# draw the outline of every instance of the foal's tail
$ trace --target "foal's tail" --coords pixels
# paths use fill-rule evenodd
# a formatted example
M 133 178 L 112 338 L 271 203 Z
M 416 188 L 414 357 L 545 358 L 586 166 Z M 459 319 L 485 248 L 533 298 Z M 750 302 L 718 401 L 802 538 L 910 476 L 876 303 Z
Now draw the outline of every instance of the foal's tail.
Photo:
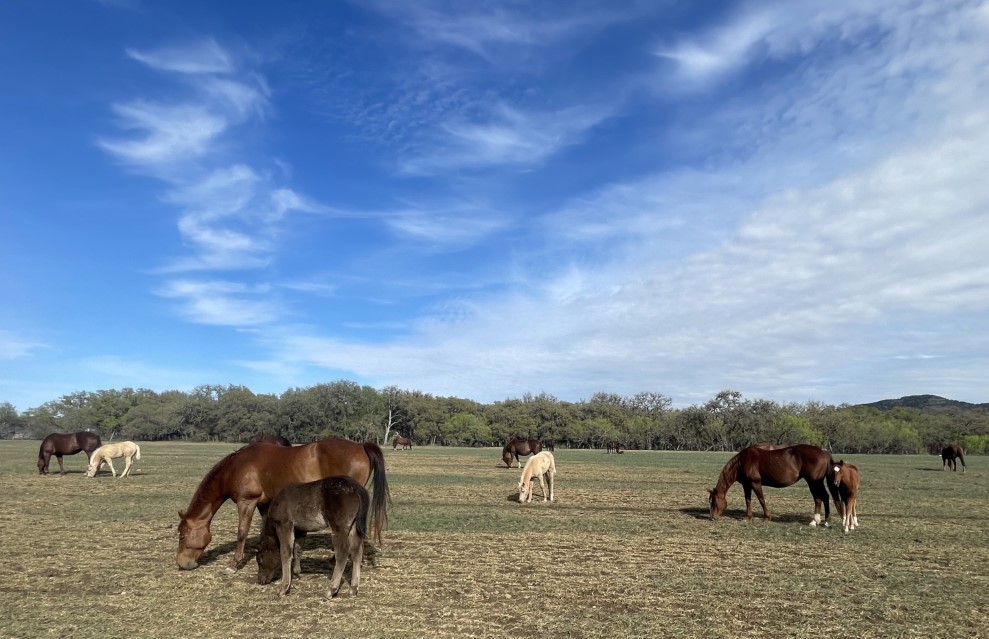
M 362 445 L 368 457 L 373 475 L 372 480 L 372 495 L 370 507 L 372 513 L 374 537 L 378 544 L 382 545 L 382 531 L 388 523 L 387 507 L 391 500 L 386 474 L 384 457 L 380 448 L 377 444 L 369 442 Z
M 356 530 L 357 534 L 362 541 L 367 538 L 367 521 L 370 508 L 370 498 L 366 490 L 362 486 L 358 493 L 360 501 L 359 509 L 355 519 L 352 525 Z
M 141 458 L 140 446 L 135 444 L 135 448 L 136 452 L 135 457 L 136 460 L 140 460 Z

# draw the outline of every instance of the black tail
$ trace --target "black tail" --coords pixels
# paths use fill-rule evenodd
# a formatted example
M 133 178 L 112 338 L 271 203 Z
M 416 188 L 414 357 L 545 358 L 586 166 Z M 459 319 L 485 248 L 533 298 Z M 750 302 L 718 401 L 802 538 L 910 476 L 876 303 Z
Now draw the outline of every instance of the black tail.
M 387 507 L 391 500 L 386 474 L 384 457 L 380 448 L 377 444 L 369 442 L 362 444 L 370 462 L 373 475 L 372 480 L 372 490 L 371 509 L 373 520 L 372 526 L 375 539 L 380 546 L 382 543 L 382 530 L 386 527 L 388 518 Z
M 362 487 L 358 493 L 360 500 L 359 510 L 353 524 L 360 539 L 363 540 L 367 537 L 367 522 L 370 509 L 370 498 L 366 490 Z

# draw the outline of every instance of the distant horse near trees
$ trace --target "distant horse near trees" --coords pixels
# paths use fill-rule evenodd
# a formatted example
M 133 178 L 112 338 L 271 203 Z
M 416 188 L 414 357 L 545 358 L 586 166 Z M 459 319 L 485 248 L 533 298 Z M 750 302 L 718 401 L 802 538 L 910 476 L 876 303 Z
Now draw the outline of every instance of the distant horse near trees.
M 277 434 L 271 435 L 263 433 L 258 433 L 250 438 L 248 443 L 252 444 L 261 442 L 266 443 L 270 443 L 282 446 L 291 446 L 291 442 L 284 436 Z
M 606 453 L 610 454 L 610 453 L 614 452 L 617 454 L 621 454 L 625 451 L 622 450 L 620 442 L 616 441 L 611 441 L 606 444 L 606 449 L 607 447 Z
M 101 440 L 98 434 L 88 431 L 80 431 L 72 433 L 52 433 L 43 440 L 39 450 L 37 465 L 40 474 L 48 474 L 49 465 L 51 456 L 55 455 L 62 475 L 66 474 L 64 469 L 63 460 L 63 455 L 73 455 L 84 451 L 89 459 L 93 452 L 101 446 Z
M 834 503 L 841 513 L 844 532 L 847 533 L 858 526 L 857 513 L 857 500 L 860 484 L 860 473 L 855 465 L 840 460 L 834 467 L 834 482 L 837 489 L 837 496 Z
M 512 460 L 516 461 L 519 468 L 523 468 L 518 456 L 533 455 L 542 451 L 542 444 L 540 440 L 536 439 L 525 439 L 520 437 L 516 437 L 509 441 L 503 448 L 502 458 L 508 468 L 512 468 Z
M 947 470 L 956 471 L 957 467 L 956 459 L 962 462 L 963 472 L 967 469 L 964 458 L 964 450 L 957 444 L 951 444 L 943 448 L 941 453 L 943 470 Z
M 555 440 L 550 439 L 543 441 L 543 449 L 551 452 L 555 452 Z
M 554 489 L 556 469 L 554 455 L 547 451 L 543 451 L 530 458 L 527 462 L 518 485 L 520 503 L 527 503 L 531 501 L 533 489 L 532 477 L 538 477 L 541 487 L 544 501 L 554 501 Z M 547 494 L 547 482 L 549 487 L 549 491 Z
M 111 459 L 123 457 L 125 461 L 125 466 L 120 476 L 122 478 L 129 474 L 133 461 L 141 459 L 140 446 L 131 441 L 122 441 L 101 446 L 91 455 L 86 474 L 90 478 L 94 477 L 100 466 L 104 463 L 108 465 L 114 477 L 118 477 Z
M 397 449 L 400 444 L 404 450 L 413 448 L 413 444 L 412 439 L 399 435 L 394 438 L 393 443 L 393 450 Z
M 710 517 L 715 520 L 727 507 L 726 492 L 736 481 L 742 484 L 746 503 L 746 518 L 752 520 L 751 493 L 755 492 L 767 521 L 771 518 L 762 490 L 763 486 L 774 487 L 787 487 L 802 479 L 806 480 L 815 502 L 814 515 L 810 525 L 815 526 L 821 523 L 821 510 L 823 504 L 824 524 L 828 523 L 830 512 L 828 489 L 834 494 L 833 478 L 829 478 L 833 465 L 831 454 L 816 446 L 801 444 L 773 450 L 752 446 L 745 448 L 729 460 L 722 471 L 715 488 L 709 491 Z M 833 482 L 829 487 L 825 484 L 829 481 Z
M 259 584 L 267 584 L 274 580 L 280 565 L 282 577 L 280 595 L 286 595 L 290 590 L 293 576 L 301 575 L 301 555 L 303 540 L 307 533 L 330 528 L 335 558 L 335 564 L 326 598 L 335 597 L 341 587 L 344 571 L 349 558 L 352 564 L 349 594 L 356 597 L 359 585 L 364 544 L 367 533 L 367 520 L 370 507 L 370 498 L 365 488 L 350 476 L 334 476 L 306 483 L 290 485 L 281 490 L 271 502 L 264 520 L 257 556 Z

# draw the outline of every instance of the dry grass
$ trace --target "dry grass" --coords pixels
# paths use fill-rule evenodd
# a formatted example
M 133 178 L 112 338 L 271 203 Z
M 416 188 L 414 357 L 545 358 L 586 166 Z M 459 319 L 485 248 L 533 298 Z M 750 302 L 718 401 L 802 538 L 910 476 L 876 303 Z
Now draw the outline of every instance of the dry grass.
M 728 516 L 714 523 L 706 519 L 704 489 L 713 485 L 727 454 L 632 452 L 617 456 L 597 451 L 557 450 L 558 503 L 520 505 L 510 499 L 521 471 L 499 468 L 499 450 L 419 448 L 386 453 L 393 498 L 391 526 L 372 566 L 365 568 L 360 595 L 324 602 L 330 554 L 324 535 L 310 536 L 300 578 L 286 598 L 275 596 L 276 586 L 257 586 L 253 560 L 232 577 L 222 574 L 233 547 L 237 516 L 228 502 L 213 521 L 214 541 L 200 569 L 185 573 L 174 566 L 177 516 L 210 466 L 233 445 L 146 443 L 133 477 L 115 480 L 105 473 L 87 480 L 83 456 L 65 458 L 70 475 L 38 477 L 35 466 L 38 442 L 0 442 L 0 477 L 5 493 L 0 520 L 0 637 L 282 637 L 306 635 L 352 637 L 820 637 L 838 635 L 873 637 L 989 636 L 985 598 L 989 583 L 989 471 L 983 458 L 971 458 L 968 473 L 942 473 L 937 457 L 847 457 L 862 469 L 861 528 L 849 534 L 806 526 L 812 503 L 805 485 L 766 492 L 776 520 L 744 522 L 741 489 L 730 490 Z

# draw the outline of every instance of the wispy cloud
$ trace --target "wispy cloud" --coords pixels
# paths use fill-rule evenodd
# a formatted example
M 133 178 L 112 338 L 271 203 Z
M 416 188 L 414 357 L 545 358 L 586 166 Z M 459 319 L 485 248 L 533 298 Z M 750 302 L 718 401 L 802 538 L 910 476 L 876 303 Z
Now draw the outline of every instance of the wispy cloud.
M 440 135 L 429 144 L 431 150 L 419 152 L 401 164 L 402 171 L 414 174 L 428 174 L 494 166 L 510 166 L 527 167 L 537 164 L 566 147 L 580 142 L 584 135 L 611 115 L 611 108 L 572 107 L 555 111 L 524 111 L 502 104 L 485 122 L 456 120 L 442 124 Z
M 169 281 L 157 291 L 158 296 L 183 301 L 183 313 L 190 320 L 196 323 L 225 326 L 247 327 L 268 324 L 280 317 L 282 312 L 278 305 L 269 298 L 270 288 L 264 285 L 252 287 L 239 282 L 216 280 L 203 281 L 178 279 Z
M 25 337 L 14 332 L 0 329 L 0 360 L 13 360 L 29 356 L 38 349 L 45 348 L 45 344 Z

